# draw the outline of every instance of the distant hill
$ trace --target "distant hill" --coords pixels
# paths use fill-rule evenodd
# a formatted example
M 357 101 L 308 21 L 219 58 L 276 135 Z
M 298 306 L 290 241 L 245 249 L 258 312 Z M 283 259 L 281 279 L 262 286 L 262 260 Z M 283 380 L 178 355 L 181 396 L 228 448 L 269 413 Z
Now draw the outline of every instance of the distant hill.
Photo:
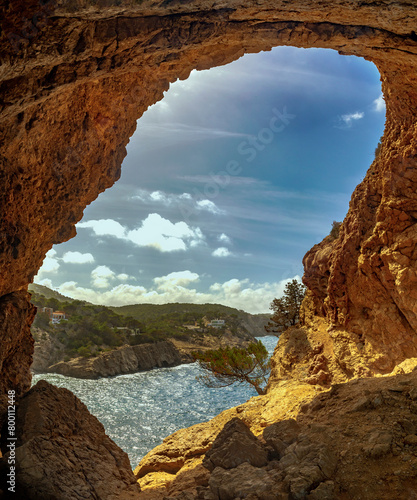
M 258 314 L 254 315 L 241 310 L 219 304 L 208 303 L 204 304 L 176 303 L 169 303 L 160 305 L 150 304 L 140 304 L 114 307 L 110 307 L 115 313 L 132 317 L 144 323 L 152 322 L 163 316 L 168 316 L 180 314 L 194 314 L 200 317 L 206 316 L 211 319 L 216 317 L 231 316 L 236 316 L 240 321 L 241 325 L 245 327 L 253 336 L 263 336 L 267 335 L 264 329 L 270 318 L 271 314 Z
M 257 337 L 266 335 L 264 327 L 268 322 L 270 318 L 270 314 L 251 314 L 244 311 L 220 304 L 215 304 L 170 303 L 161 305 L 149 304 L 138 304 L 115 307 L 107 306 L 96 306 L 96 307 L 109 309 L 118 315 L 131 317 L 145 324 L 153 324 L 163 318 L 172 319 L 179 316 L 188 315 L 194 315 L 200 318 L 205 317 L 212 319 L 219 317 L 234 316 L 239 320 L 239 324 L 244 328 L 252 335 Z M 37 284 L 29 284 L 29 291 L 43 296 L 47 299 L 54 299 L 63 303 L 71 303 L 76 302 L 88 306 L 94 306 L 86 301 L 79 301 L 65 296 L 45 286 Z
M 75 299 L 65 296 L 56 291 L 52 290 L 49 288 L 45 286 L 33 283 L 29 285 L 28 290 L 37 294 L 42 295 L 46 298 L 49 299 L 53 298 L 61 302 L 73 302 Z

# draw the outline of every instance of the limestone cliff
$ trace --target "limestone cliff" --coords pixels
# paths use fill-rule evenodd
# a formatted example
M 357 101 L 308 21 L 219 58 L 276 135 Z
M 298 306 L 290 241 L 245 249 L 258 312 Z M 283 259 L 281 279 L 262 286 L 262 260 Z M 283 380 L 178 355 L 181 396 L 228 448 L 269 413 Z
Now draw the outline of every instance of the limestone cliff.
M 151 344 L 143 344 L 135 346 L 125 346 L 100 354 L 99 356 L 88 358 L 81 357 L 75 358 L 67 362 L 63 361 L 48 367 L 47 371 L 51 373 L 57 373 L 71 377 L 93 379 L 150 370 L 156 368 L 176 366 L 180 364 L 184 361 L 180 353 L 170 341 L 164 341 Z
M 59 362 L 65 357 L 65 346 L 54 336 L 43 330 L 32 325 L 31 331 L 35 340 L 33 357 L 33 361 L 31 367 L 32 372 L 37 373 L 46 373 L 50 366 Z

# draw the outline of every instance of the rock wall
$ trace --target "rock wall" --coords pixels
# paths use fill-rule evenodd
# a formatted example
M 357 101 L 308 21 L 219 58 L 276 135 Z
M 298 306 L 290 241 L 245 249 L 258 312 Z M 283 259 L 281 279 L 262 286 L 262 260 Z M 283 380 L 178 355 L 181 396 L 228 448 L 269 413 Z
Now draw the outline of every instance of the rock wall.
M 16 396 L 20 397 L 30 388 L 31 382 L 31 376 L 30 367 L 33 351 L 33 346 L 34 342 L 30 330 L 30 326 L 34 318 L 37 309 L 30 303 L 30 295 L 26 292 L 21 291 L 8 294 L 4 296 L 0 297 L 0 429 L 3 424 L 5 414 L 7 410 L 7 391 L 11 390 L 15 391 Z
M 41 329 L 32 326 L 31 331 L 35 340 L 33 357 L 33 361 L 31 367 L 32 372 L 37 373 L 46 373 L 50 366 L 57 363 L 63 359 L 65 355 L 65 347 L 56 337 Z

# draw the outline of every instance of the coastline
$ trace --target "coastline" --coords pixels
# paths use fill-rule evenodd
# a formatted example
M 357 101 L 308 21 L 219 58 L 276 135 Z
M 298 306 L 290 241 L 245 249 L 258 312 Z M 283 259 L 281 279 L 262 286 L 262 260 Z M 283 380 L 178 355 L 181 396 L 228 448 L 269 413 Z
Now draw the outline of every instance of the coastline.
M 51 351 L 52 364 L 45 357 L 44 345 L 51 346 L 51 339 L 47 338 L 43 347 L 39 342 L 35 347 L 34 361 L 31 369 L 34 374 L 53 373 L 81 379 L 95 379 L 152 370 L 156 368 L 172 367 L 194 362 L 190 352 L 216 349 L 223 346 L 245 346 L 249 341 L 225 332 L 220 338 L 208 335 L 200 337 L 198 341 L 192 339 L 182 340 L 170 338 L 159 342 L 142 344 L 133 346 L 125 345 L 92 357 L 76 357 L 66 361 L 56 361 L 56 353 Z

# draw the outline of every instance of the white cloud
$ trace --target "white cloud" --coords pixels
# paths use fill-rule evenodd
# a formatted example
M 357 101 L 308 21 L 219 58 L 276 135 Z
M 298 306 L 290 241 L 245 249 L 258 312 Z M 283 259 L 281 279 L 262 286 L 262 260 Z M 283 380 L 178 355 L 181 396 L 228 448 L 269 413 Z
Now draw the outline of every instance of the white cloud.
M 53 285 L 51 280 L 46 278 L 44 279 L 39 279 L 36 277 L 35 276 L 34 281 L 35 283 L 41 285 L 48 287 L 48 288 L 53 289 Z
M 129 274 L 122 273 L 117 275 L 117 279 L 121 281 L 126 281 L 130 279 L 137 279 L 133 277 L 128 275 Z
M 91 253 L 87 253 L 83 254 L 79 252 L 75 252 L 69 251 L 64 254 L 62 258 L 57 257 L 57 251 L 54 249 L 50 249 L 47 253 L 44 260 L 42 265 L 37 274 L 35 281 L 40 284 L 46 283 L 44 275 L 52 273 L 56 274 L 60 268 L 60 261 L 66 263 L 79 264 L 90 263 L 94 262 L 94 258 Z M 49 286 L 47 283 L 45 286 Z
M 186 222 L 182 221 L 174 223 L 156 213 L 151 213 L 142 222 L 140 228 L 129 230 L 116 221 L 109 219 L 99 220 L 95 220 L 79 223 L 78 227 L 93 229 L 95 234 L 101 236 L 106 235 L 129 241 L 140 247 L 152 247 L 157 249 L 162 252 L 184 251 L 191 247 L 194 247 L 204 242 L 204 236 L 200 228 L 189 226 Z M 155 197 L 163 198 L 162 194 L 157 194 Z
M 59 288 L 60 293 L 64 294 L 64 295 L 96 304 L 99 304 L 111 306 L 118 306 L 143 302 L 143 298 L 146 294 L 146 289 L 141 286 L 135 286 L 124 284 L 119 285 L 108 291 L 99 291 L 78 286 L 77 282 L 71 281 L 62 284 Z
M 215 283 L 205 292 L 198 291 L 194 288 L 186 288 L 192 284 L 196 284 L 199 280 L 198 274 L 190 271 L 181 271 L 153 279 L 157 289 L 147 289 L 142 286 L 136 286 L 125 284 L 118 285 L 109 290 L 97 290 L 80 287 L 73 281 L 63 283 L 59 288 L 59 293 L 81 300 L 85 300 L 89 302 L 111 306 L 116 306 L 139 303 L 163 304 L 173 302 L 198 303 L 219 303 L 254 313 L 268 313 L 270 304 L 275 297 L 281 297 L 286 283 L 293 278 L 278 282 L 270 283 L 253 283 L 246 279 L 242 280 L 232 279 L 222 283 Z
M 118 222 L 114 220 L 110 219 L 101 219 L 99 220 L 92 220 L 84 222 L 80 222 L 76 225 L 77 229 L 80 228 L 91 228 L 97 236 L 111 236 L 119 238 L 125 238 L 125 228 Z
M 144 189 L 139 189 L 136 193 L 131 199 L 136 199 L 146 203 L 158 203 L 164 205 L 164 206 L 177 205 L 184 202 L 184 200 L 193 200 L 193 199 L 190 193 L 183 193 L 179 195 L 172 193 L 168 193 L 160 190 L 151 192 Z
M 374 109 L 374 111 L 378 112 L 382 112 L 385 111 L 386 107 L 385 101 L 382 93 L 378 98 L 373 101 Z
M 222 233 L 222 234 L 218 236 L 218 241 L 219 241 L 225 244 L 229 244 L 230 245 L 232 243 L 230 238 L 224 233 Z
M 341 120 L 347 128 L 352 126 L 354 121 L 357 121 L 363 118 L 364 118 L 365 114 L 364 112 L 353 112 L 355 113 L 346 114 L 341 116 Z
M 185 271 L 173 272 L 165 276 L 154 278 L 154 282 L 157 286 L 158 290 L 168 291 L 174 288 L 185 287 L 189 285 L 190 283 L 199 281 L 199 275 L 188 270 Z
M 232 255 L 232 253 L 225 247 L 220 247 L 218 248 L 212 252 L 212 256 L 217 257 L 227 257 Z
M 162 205 L 165 207 L 172 206 L 181 207 L 186 212 L 191 212 L 195 210 L 204 211 L 214 214 L 220 214 L 225 213 L 213 201 L 206 199 L 195 200 L 191 194 L 186 192 L 179 194 L 167 193 L 161 190 L 150 192 L 143 189 L 139 189 L 132 199 L 141 201 L 144 203 L 150 203 Z M 209 182 L 214 182 L 211 178 Z
M 168 198 L 163 192 L 159 191 L 155 191 L 150 194 L 150 198 L 154 201 L 161 201 L 164 203 L 165 203 L 170 200 Z
M 110 280 L 113 280 L 115 277 L 115 273 L 111 269 L 106 266 L 97 266 L 91 273 L 92 285 L 97 288 L 108 288 L 110 285 Z
M 215 203 L 207 199 L 203 200 L 201 200 L 196 203 L 197 209 L 202 210 L 204 210 L 214 214 L 219 214 L 224 213 L 224 211 L 220 210 Z
M 37 277 L 37 278 L 41 278 L 45 273 L 56 273 L 60 267 L 60 264 L 58 258 L 56 257 L 57 253 L 55 249 L 50 249 L 46 254 L 45 258 L 41 267 L 38 272 Z
M 83 254 L 77 251 L 73 252 L 74 251 L 68 251 L 63 255 L 62 260 L 63 262 L 68 263 L 80 264 L 89 263 L 93 263 L 95 260 L 92 254 L 90 253 L 85 253 Z
M 153 213 L 148 216 L 142 223 L 142 227 L 128 232 L 127 239 L 139 246 L 143 246 L 154 247 L 162 252 L 183 251 L 190 247 L 194 247 L 204 241 L 204 237 L 200 229 L 191 227 L 183 221 L 174 223 L 160 216 L 159 214 Z

